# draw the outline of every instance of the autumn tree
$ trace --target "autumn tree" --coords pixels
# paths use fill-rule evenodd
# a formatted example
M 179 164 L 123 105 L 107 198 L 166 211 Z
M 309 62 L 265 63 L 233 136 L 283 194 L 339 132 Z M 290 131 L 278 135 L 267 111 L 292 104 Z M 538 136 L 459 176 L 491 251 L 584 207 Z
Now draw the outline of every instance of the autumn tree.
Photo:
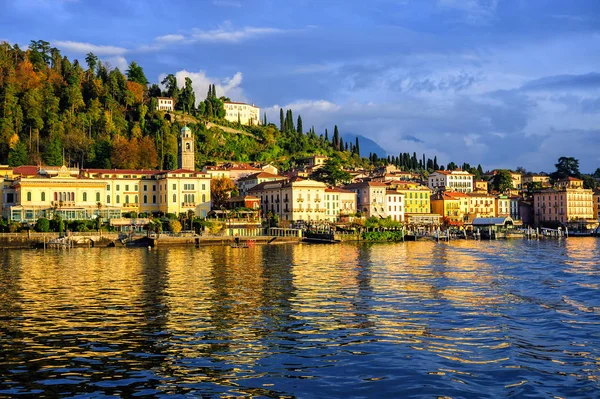
M 213 209 L 218 209 L 224 205 L 226 199 L 230 198 L 231 193 L 237 190 L 236 186 L 230 178 L 224 177 L 219 178 L 215 178 L 211 179 L 211 195 L 212 205 Z

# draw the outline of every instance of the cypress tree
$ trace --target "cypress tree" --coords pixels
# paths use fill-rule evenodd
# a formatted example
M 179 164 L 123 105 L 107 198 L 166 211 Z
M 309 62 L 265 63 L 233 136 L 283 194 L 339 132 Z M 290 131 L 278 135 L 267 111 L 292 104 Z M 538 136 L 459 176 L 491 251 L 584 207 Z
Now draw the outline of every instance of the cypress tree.
M 325 141 L 328 142 L 329 142 L 328 134 L 328 130 L 326 128 L 325 131 Z
M 343 151 L 344 149 L 344 143 L 342 138 L 340 136 L 338 148 L 339 151 Z
M 437 160 L 437 156 L 434 156 L 433 165 L 433 169 L 435 170 L 439 170 L 439 166 Z
M 337 125 L 335 125 L 334 128 L 334 132 L 332 140 L 333 147 L 336 149 L 339 149 L 339 133 Z
M 280 109 L 280 132 L 283 132 L 285 126 L 284 121 L 285 123 L 283 110 L 281 107 Z
M 297 133 L 299 134 L 303 134 L 303 130 L 302 119 L 300 115 L 298 115 L 297 124 Z
M 267 121 L 267 116 L 266 112 L 264 112 L 263 125 L 264 126 L 265 126 L 269 123 Z
M 212 96 L 213 98 L 217 98 L 217 94 L 215 85 L 213 83 L 212 88 Z
M 209 86 L 206 99 L 211 99 L 212 97 L 212 87 L 209 83 Z
M 356 137 L 355 144 L 355 151 L 358 156 L 360 156 L 360 150 L 358 137 Z

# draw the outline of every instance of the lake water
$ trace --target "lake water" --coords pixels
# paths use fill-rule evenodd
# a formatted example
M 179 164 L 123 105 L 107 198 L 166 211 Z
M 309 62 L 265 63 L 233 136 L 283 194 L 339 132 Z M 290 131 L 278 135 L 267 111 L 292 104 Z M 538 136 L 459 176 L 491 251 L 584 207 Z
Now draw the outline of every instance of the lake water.
M 135 249 L 76 249 L 68 251 L 0 251 L 0 397 L 182 397 L 299 397 L 303 398 L 356 397 L 396 398 L 419 397 L 481 398 L 494 397 L 592 398 L 600 395 L 600 238 L 574 238 L 558 241 L 454 241 L 450 243 L 409 242 L 398 244 L 350 245 L 277 245 L 240 249 L 226 247 Z

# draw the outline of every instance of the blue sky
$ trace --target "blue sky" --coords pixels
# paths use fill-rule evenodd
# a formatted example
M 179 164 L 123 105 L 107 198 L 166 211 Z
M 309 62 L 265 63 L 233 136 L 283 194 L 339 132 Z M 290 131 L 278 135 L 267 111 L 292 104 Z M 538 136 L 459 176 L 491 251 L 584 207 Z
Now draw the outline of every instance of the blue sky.
M 219 92 L 236 100 L 252 102 L 266 110 L 270 120 L 278 121 L 278 108 L 291 108 L 302 115 L 305 126 L 314 125 L 319 133 L 338 124 L 341 133 L 361 134 L 374 140 L 393 154 L 404 151 L 437 155 L 439 161 L 481 163 L 485 169 L 522 166 L 532 171 L 552 171 L 558 156 L 573 156 L 579 159 L 582 172 L 593 172 L 600 164 L 600 2 L 593 0 L 372 0 L 199 0 L 195 1 L 23 0 L 0 0 L 0 40 L 26 45 L 31 40 L 46 39 L 70 57 L 82 59 L 89 50 L 122 71 L 132 59 L 142 65 L 149 80 L 157 83 L 165 73 L 176 73 L 182 83 L 185 76 L 192 77 L 198 97 L 204 97 L 209 83 L 216 83 Z

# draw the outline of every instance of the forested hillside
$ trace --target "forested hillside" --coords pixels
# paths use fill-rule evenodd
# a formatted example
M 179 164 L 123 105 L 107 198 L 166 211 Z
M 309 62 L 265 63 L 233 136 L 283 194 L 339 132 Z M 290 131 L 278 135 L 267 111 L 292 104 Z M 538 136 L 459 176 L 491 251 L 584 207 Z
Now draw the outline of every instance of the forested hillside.
M 263 126 L 242 127 L 223 120 L 224 113 L 223 102 L 230 99 L 218 96 L 214 85 L 208 87 L 205 101 L 198 101 L 189 78 L 181 85 L 172 74 L 161 82 L 163 89 L 156 84 L 149 85 L 142 67 L 132 62 L 124 73 L 103 63 L 92 53 L 87 54 L 83 63 L 77 60 L 70 60 L 46 41 L 32 41 L 27 51 L 6 43 L 0 43 L 0 163 L 16 166 L 24 164 L 60 165 L 64 162 L 85 167 L 118 168 L 150 168 L 173 169 L 177 164 L 177 137 L 184 121 L 194 131 L 197 142 L 197 168 L 208 162 L 227 161 L 251 161 L 274 162 L 285 168 L 293 165 L 294 160 L 313 153 L 335 155 L 348 165 L 367 165 L 369 160 L 360 158 L 357 143 L 344 143 L 335 126 L 331 142 L 326 133 L 317 135 L 313 128 L 304 130 L 301 117 L 295 119 L 291 110 L 281 112 L 281 119 L 277 125 L 269 123 L 264 115 Z M 156 96 L 175 97 L 177 112 L 170 114 L 156 110 Z M 241 129 L 251 134 L 225 133 L 218 125 Z M 205 125 L 209 121 L 214 123 L 209 130 Z

